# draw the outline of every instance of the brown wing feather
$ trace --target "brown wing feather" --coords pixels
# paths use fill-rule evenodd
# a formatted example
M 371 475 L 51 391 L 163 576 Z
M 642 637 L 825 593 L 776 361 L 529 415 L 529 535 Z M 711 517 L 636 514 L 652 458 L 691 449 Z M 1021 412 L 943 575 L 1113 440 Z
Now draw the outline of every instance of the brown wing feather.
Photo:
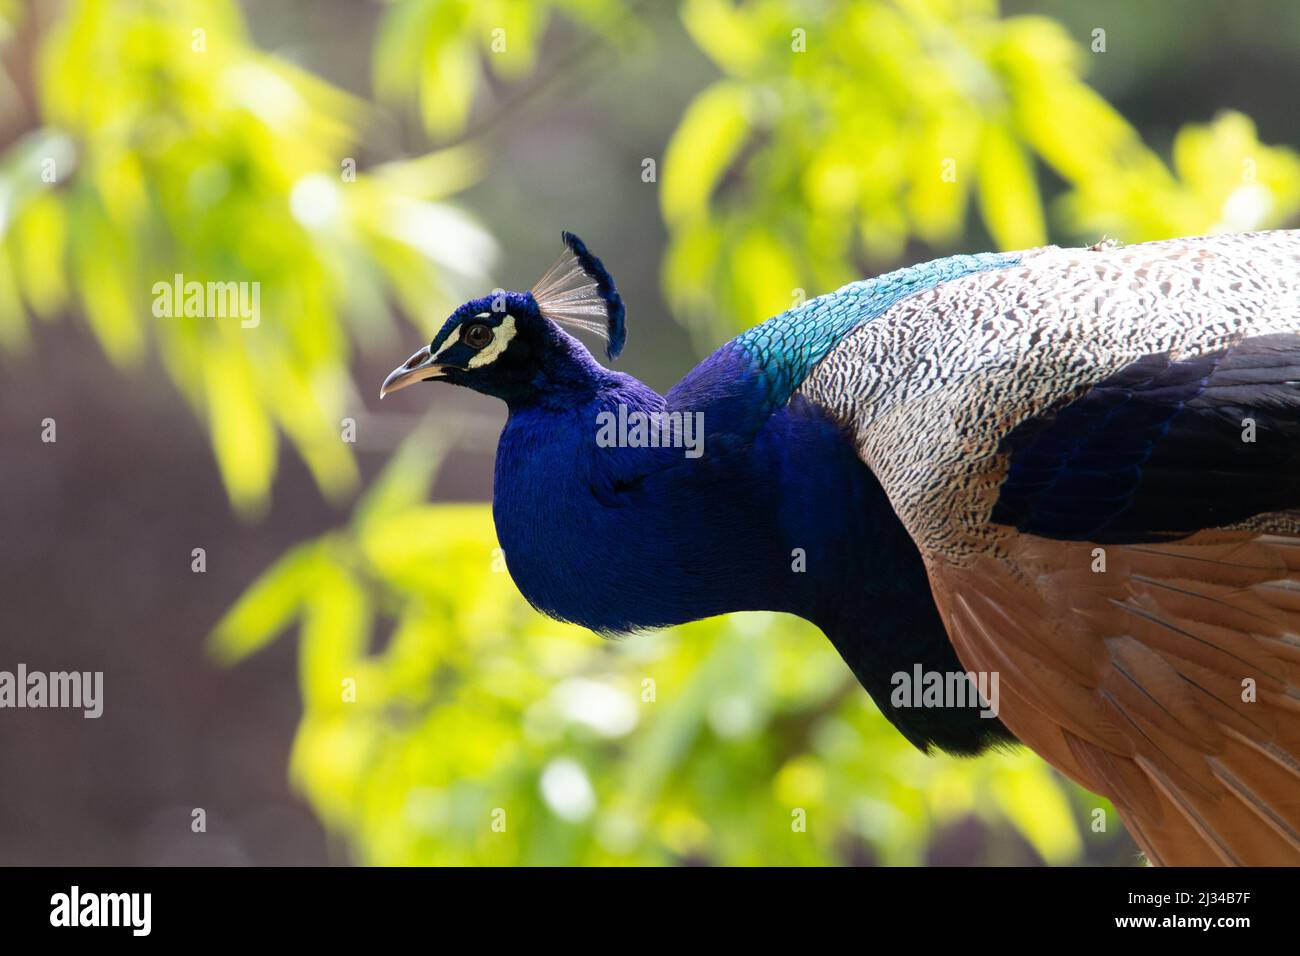
M 959 657 L 970 670 L 999 672 L 1001 718 L 1020 739 L 1081 785 L 1110 798 L 1152 862 L 1170 864 L 1300 864 L 1300 543 L 1300 539 L 1242 530 L 1203 532 L 1174 544 L 1107 546 L 1104 572 L 1093 572 L 1096 544 L 1053 541 L 1029 535 L 1009 535 L 995 550 L 959 564 L 931 556 L 928 564 L 933 591 Z

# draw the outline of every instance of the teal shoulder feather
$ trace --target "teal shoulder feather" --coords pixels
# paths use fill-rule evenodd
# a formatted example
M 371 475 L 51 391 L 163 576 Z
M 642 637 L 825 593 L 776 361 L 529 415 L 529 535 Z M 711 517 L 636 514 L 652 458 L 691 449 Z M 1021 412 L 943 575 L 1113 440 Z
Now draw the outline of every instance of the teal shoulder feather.
M 1018 265 L 1021 252 L 960 255 L 899 269 L 876 278 L 854 282 L 835 291 L 804 302 L 744 332 L 723 348 L 737 349 L 750 357 L 762 374 L 774 405 L 784 404 L 816 364 L 853 329 L 876 318 L 904 298 L 966 275 Z

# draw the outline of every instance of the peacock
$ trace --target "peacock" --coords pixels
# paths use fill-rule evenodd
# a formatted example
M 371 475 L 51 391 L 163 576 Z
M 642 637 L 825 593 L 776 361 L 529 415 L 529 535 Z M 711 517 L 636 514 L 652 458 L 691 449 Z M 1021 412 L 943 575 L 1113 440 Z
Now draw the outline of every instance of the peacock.
M 564 232 L 562 256 L 528 292 L 496 292 L 456 308 L 432 340 L 386 378 L 380 397 L 419 381 L 440 380 L 503 399 L 509 410 L 496 455 L 492 512 L 507 566 L 519 590 L 538 611 L 610 636 L 751 609 L 794 614 L 820 627 L 884 715 L 915 747 L 967 755 L 1019 741 L 1085 788 L 1109 798 L 1150 862 L 1168 865 L 1300 863 L 1300 230 L 960 255 L 899 269 L 802 302 L 724 344 L 664 395 L 599 363 L 571 332 L 599 333 L 611 361 L 626 343 L 625 306 L 607 269 L 577 236 Z

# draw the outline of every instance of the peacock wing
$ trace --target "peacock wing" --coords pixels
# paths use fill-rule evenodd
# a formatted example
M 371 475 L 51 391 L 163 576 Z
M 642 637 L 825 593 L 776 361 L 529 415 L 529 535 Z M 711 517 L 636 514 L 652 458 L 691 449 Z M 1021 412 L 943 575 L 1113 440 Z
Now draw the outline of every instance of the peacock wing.
M 803 392 L 842 419 L 925 558 L 935 600 L 964 667 L 999 674 L 1001 719 L 1019 738 L 1077 782 L 1111 799 L 1152 861 L 1171 863 L 1300 863 L 1300 517 L 1300 344 L 1300 233 L 1284 232 L 1026 255 L 1019 267 L 951 282 L 904 302 L 857 331 L 812 374 Z

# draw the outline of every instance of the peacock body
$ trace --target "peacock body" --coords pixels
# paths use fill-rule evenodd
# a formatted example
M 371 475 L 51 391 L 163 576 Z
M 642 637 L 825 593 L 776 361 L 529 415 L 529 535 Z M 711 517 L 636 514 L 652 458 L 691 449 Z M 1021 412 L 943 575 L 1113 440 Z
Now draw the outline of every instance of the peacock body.
M 385 392 L 435 377 L 503 398 L 510 409 L 497 454 L 493 511 L 509 570 L 521 591 L 538 610 L 609 635 L 746 609 L 794 613 L 820 626 L 885 715 L 916 746 L 967 753 L 1017 738 L 1082 785 L 1111 799 L 1152 861 L 1171 864 L 1300 862 L 1300 231 L 1271 233 L 953 257 L 852 284 L 776 316 L 724 345 L 665 395 L 600 364 L 563 327 L 605 331 L 613 358 L 623 341 L 624 307 L 604 266 L 570 235 L 562 259 L 531 291 L 473 300 L 454 312 L 432 343 L 389 376 Z M 927 708 L 896 692 L 901 674 L 997 674 L 998 706 L 970 699 Z M 599 440 L 602 422 L 668 422 L 663 441 Z M 682 453 L 686 422 L 698 422 L 698 455 Z

